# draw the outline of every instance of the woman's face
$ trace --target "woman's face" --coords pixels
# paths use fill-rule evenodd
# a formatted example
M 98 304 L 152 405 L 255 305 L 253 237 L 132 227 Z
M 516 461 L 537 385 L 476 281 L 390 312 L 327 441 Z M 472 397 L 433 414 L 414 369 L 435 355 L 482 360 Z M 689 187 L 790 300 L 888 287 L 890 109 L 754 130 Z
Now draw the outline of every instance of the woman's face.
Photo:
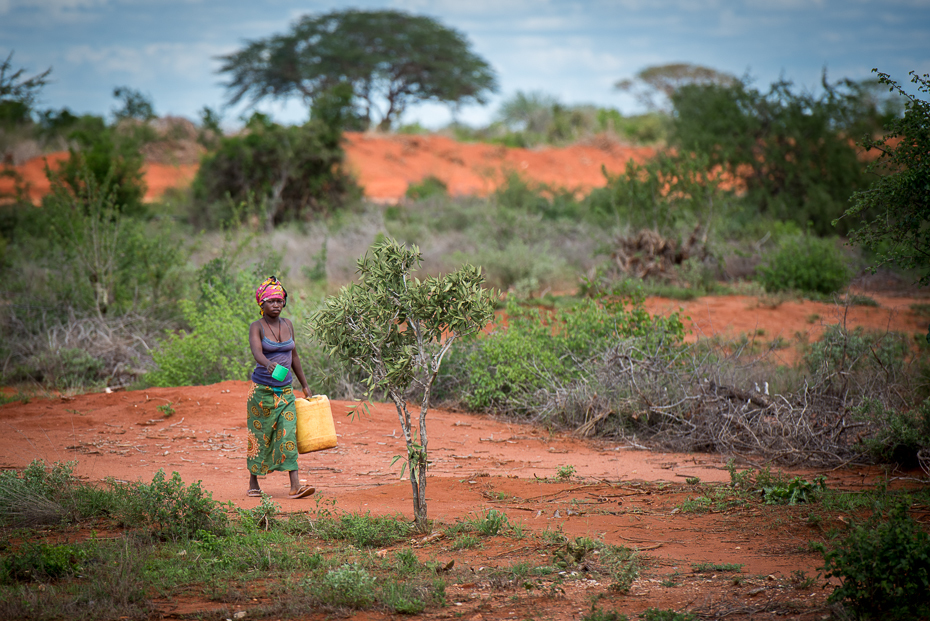
M 284 302 L 283 298 L 278 298 L 276 297 L 267 299 L 262 302 L 262 309 L 265 316 L 275 317 L 279 316 L 284 307 Z

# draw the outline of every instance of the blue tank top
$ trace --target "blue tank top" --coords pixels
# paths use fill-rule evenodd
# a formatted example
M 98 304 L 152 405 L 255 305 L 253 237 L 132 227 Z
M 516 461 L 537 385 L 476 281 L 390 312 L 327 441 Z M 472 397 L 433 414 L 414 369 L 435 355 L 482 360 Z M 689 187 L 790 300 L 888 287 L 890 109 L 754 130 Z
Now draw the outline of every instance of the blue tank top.
M 293 374 L 291 370 L 292 358 L 292 353 L 295 348 L 295 342 L 293 337 L 283 342 L 278 342 L 262 337 L 262 351 L 266 358 L 270 361 L 288 368 L 288 375 L 281 381 L 275 380 L 263 365 L 257 364 L 251 375 L 251 380 L 257 384 L 273 387 L 280 387 L 291 386 L 293 379 Z

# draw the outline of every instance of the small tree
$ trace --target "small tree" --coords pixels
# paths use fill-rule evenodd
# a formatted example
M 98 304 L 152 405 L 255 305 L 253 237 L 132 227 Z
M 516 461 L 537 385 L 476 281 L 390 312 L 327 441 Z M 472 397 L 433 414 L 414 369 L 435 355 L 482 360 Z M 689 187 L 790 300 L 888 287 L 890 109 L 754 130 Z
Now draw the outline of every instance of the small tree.
M 376 390 L 384 390 L 395 404 L 407 447 L 407 457 L 404 467 L 409 467 L 416 527 L 421 533 L 427 530 L 426 478 L 428 442 L 426 423 L 431 391 L 444 357 L 455 341 L 480 331 L 493 317 L 492 295 L 481 286 L 484 280 L 480 269 L 467 264 L 447 276 L 429 277 L 422 282 L 409 274 L 421 265 L 421 255 L 417 246 L 407 247 L 389 239 L 374 245 L 358 263 L 359 282 L 343 288 L 338 295 L 328 297 L 322 309 L 313 315 L 309 324 L 311 334 L 344 361 L 361 369 L 366 378 L 369 399 Z M 407 403 L 411 388 L 418 389 L 420 410 L 418 426 L 414 427 Z
M 893 120 L 888 126 L 886 135 L 878 139 L 866 137 L 861 144 L 868 150 L 874 148 L 880 151 L 880 158 L 871 166 L 884 174 L 867 189 L 853 194 L 851 198 L 852 205 L 841 217 L 853 219 L 869 214 L 870 218 L 850 234 L 850 242 L 877 251 L 877 259 L 872 269 L 888 263 L 895 263 L 902 268 L 918 270 L 920 285 L 930 284 L 930 156 L 930 101 L 908 94 L 887 74 L 878 72 L 880 82 L 906 98 L 904 115 Z M 911 82 L 917 85 L 918 92 L 930 94 L 930 75 L 911 72 Z

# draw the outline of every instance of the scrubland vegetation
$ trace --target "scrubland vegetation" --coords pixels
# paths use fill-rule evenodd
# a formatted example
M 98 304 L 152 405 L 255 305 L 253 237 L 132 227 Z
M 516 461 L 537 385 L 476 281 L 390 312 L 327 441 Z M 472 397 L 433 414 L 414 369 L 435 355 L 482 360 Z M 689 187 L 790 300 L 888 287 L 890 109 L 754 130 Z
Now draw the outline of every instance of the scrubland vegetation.
M 458 138 L 521 146 L 586 139 L 635 140 L 666 146 L 655 159 L 608 180 L 584 197 L 512 176 L 488 198 L 451 198 L 436 179 L 411 187 L 406 201 L 392 207 L 369 204 L 343 170 L 339 136 L 353 122 L 351 95 L 336 86 L 319 93 L 309 123 L 285 128 L 256 113 L 237 135 L 219 136 L 214 115 L 206 109 L 197 138 L 205 152 L 193 188 L 145 204 L 141 167 L 145 147 L 172 139 L 171 130 L 155 131 L 153 105 L 134 90 L 116 89 L 120 107 L 112 119 L 32 109 L 33 97 L 0 101 L 0 148 L 12 162 L 18 149 L 69 149 L 72 157 L 59 173 L 48 172 L 53 191 L 34 207 L 20 191 L 0 204 L 2 289 L 0 363 L 1 382 L 19 389 L 9 400 L 36 393 L 201 384 L 244 378 L 252 365 L 246 340 L 255 283 L 268 274 L 278 274 L 292 292 L 288 310 L 296 325 L 308 326 L 329 295 L 354 277 L 354 261 L 376 242 L 391 239 L 420 247 L 426 274 L 447 273 L 466 263 L 481 267 L 487 284 L 500 290 L 498 327 L 456 344 L 432 386 L 431 402 L 654 447 L 753 456 L 783 466 L 889 462 L 930 472 L 930 367 L 924 334 L 868 333 L 836 325 L 804 348 L 797 366 L 776 366 L 742 342 L 686 341 L 681 316 L 651 316 L 643 308 L 644 295 L 685 297 L 734 291 L 773 292 L 830 300 L 867 266 L 880 264 L 925 282 L 926 196 L 913 189 L 926 180 L 927 103 L 918 97 L 882 98 L 875 84 L 825 81 L 818 96 L 781 82 L 760 90 L 744 79 L 685 83 L 667 93 L 672 109 L 629 120 L 615 111 L 565 106 L 541 94 L 519 95 L 502 108 L 500 122 L 486 129 L 449 128 Z M 7 521 L 105 514 L 131 525 L 140 514 L 152 521 L 145 537 L 182 542 L 210 561 L 211 588 L 221 590 L 222 576 L 266 541 L 339 526 L 338 520 L 277 523 L 273 504 L 242 512 L 234 528 L 218 508 L 178 481 L 154 480 L 152 488 L 115 485 L 107 494 L 76 487 L 66 471 L 34 468 L 20 477 L 6 473 L 0 493 Z M 927 614 L 900 599 L 927 585 L 927 537 L 902 508 L 882 507 L 883 512 L 825 555 L 827 570 L 845 581 L 836 596 L 863 613 Z M 382 608 L 413 613 L 442 598 L 441 580 L 400 551 L 393 563 L 417 579 L 372 587 L 386 562 L 351 554 L 334 559 L 314 554 L 266 561 L 270 569 L 303 572 L 315 603 L 334 608 Z M 157 556 L 132 539 L 116 547 L 101 541 L 4 557 L 3 582 L 118 570 L 118 575 L 100 578 L 99 593 L 76 605 L 140 613 L 142 584 Z M 300 335 L 310 387 L 340 400 L 370 394 L 360 369 L 340 362 L 309 332 Z M 906 553 L 917 579 L 885 593 L 879 576 L 859 573 L 856 553 L 876 549 Z M 863 138 L 889 155 L 868 168 L 854 143 Z M 632 571 L 628 556 L 603 550 L 604 572 Z M 3 598 L 11 616 L 30 616 L 41 603 Z M 40 516 L 18 514 L 19 497 Z M 180 506 L 182 518 L 150 511 Z M 73 489 L 66 506 L 51 491 Z M 900 143 L 883 142 L 885 126 Z M 285 599 L 268 614 L 284 614 Z M 913 79 L 925 93 L 926 78 Z M 847 234 L 861 246 L 844 245 Z

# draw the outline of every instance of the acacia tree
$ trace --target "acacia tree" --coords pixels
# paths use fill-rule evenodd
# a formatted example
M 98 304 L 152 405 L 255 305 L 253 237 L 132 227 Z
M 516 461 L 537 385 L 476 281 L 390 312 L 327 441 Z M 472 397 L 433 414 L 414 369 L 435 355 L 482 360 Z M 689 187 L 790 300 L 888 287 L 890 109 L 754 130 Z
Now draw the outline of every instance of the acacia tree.
M 647 67 L 639 71 L 632 79 L 628 78 L 616 82 L 614 86 L 617 90 L 633 93 L 638 100 L 650 109 L 661 107 L 654 101 L 657 93 L 668 101 L 676 91 L 687 85 L 710 85 L 729 86 L 737 82 L 737 78 L 729 73 L 719 71 L 705 66 L 688 63 L 673 63 L 669 64 Z
M 249 42 L 243 49 L 221 57 L 223 64 L 218 72 L 229 75 L 227 86 L 229 103 L 234 104 L 247 97 L 254 103 L 265 98 L 284 99 L 295 96 L 302 97 L 308 105 L 321 93 L 341 83 L 350 84 L 368 122 L 380 104 L 387 104 L 378 125 L 387 130 L 409 105 L 423 101 L 433 101 L 457 105 L 473 102 L 485 103 L 485 95 L 497 89 L 495 75 L 489 64 L 473 52 L 462 34 L 430 18 L 393 10 L 367 11 L 350 9 L 318 15 L 308 15 L 298 20 L 288 33 Z
M 322 309 L 311 317 L 309 327 L 311 335 L 342 360 L 360 369 L 366 377 L 369 399 L 375 390 L 384 390 L 396 407 L 407 448 L 405 467 L 409 467 L 416 527 L 421 533 L 427 530 L 426 476 L 428 459 L 428 439 L 426 421 L 432 387 L 444 357 L 455 341 L 480 331 L 493 317 L 492 295 L 481 286 L 484 280 L 480 269 L 467 264 L 451 274 L 419 280 L 411 277 L 411 272 L 421 265 L 421 255 L 417 246 L 407 247 L 389 239 L 374 245 L 358 262 L 359 282 L 342 288 L 339 294 L 327 298 Z M 416 388 L 420 403 L 418 425 L 414 425 L 407 403 L 410 388 Z
M 863 148 L 880 150 L 880 156 L 872 166 L 873 170 L 883 173 L 869 188 L 855 193 L 851 198 L 852 205 L 841 218 L 856 218 L 869 214 L 869 218 L 850 234 L 850 242 L 877 251 L 877 260 L 872 269 L 888 263 L 895 263 L 902 268 L 918 270 L 920 283 L 925 286 L 930 284 L 930 101 L 909 94 L 887 74 L 878 72 L 878 81 L 905 98 L 904 114 L 892 120 L 887 127 L 887 133 L 877 140 L 867 135 L 862 142 Z M 913 71 L 909 74 L 919 93 L 930 93 L 930 74 L 919 75 Z

